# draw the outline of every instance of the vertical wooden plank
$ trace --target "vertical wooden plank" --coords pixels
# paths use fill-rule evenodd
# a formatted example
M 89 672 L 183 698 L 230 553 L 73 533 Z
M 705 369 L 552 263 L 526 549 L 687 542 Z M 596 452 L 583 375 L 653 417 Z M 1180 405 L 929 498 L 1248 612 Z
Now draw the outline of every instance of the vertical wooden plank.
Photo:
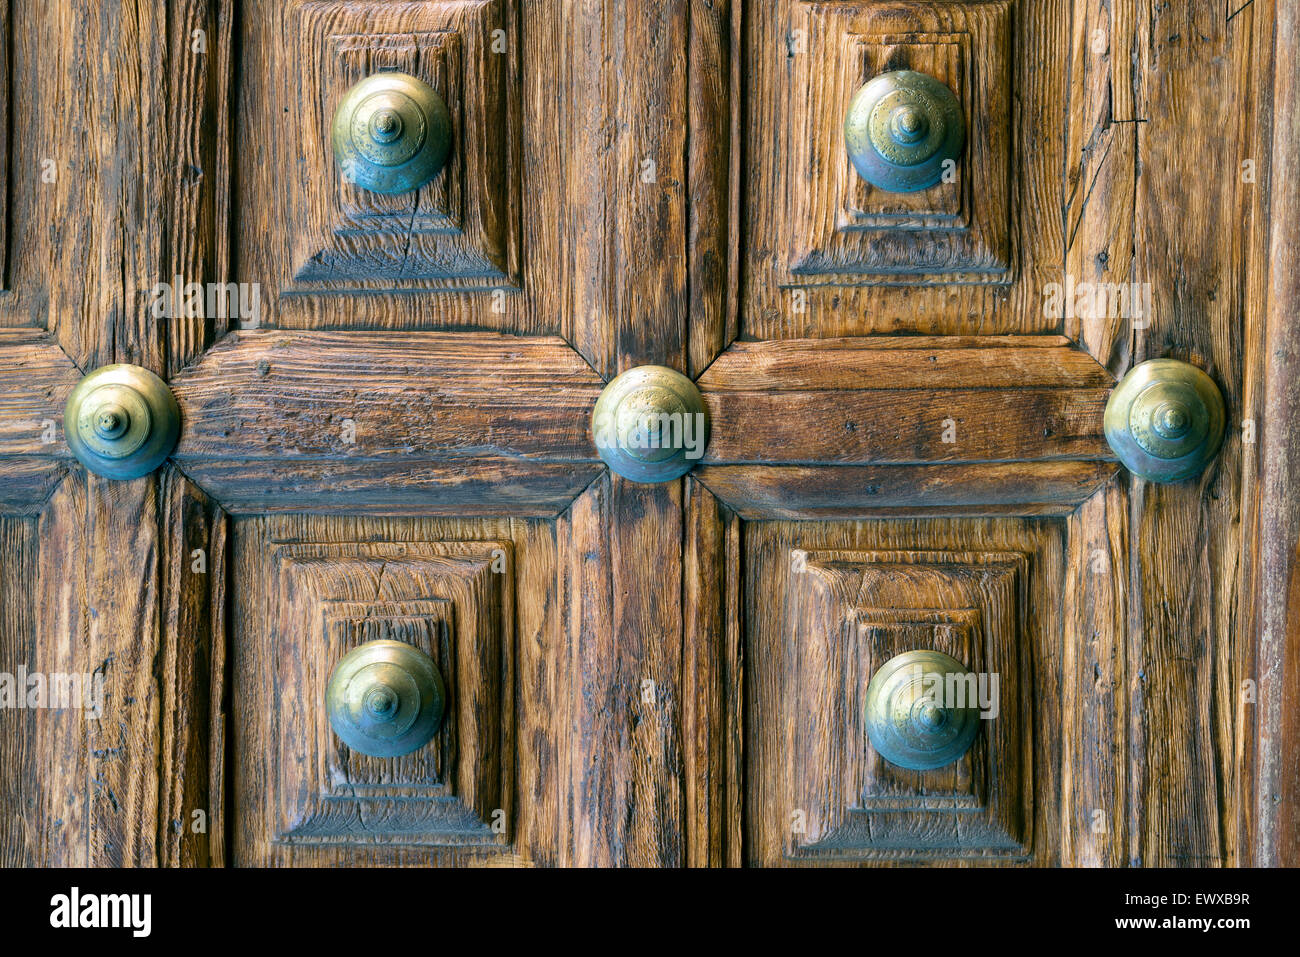
M 566 740 L 564 812 L 572 826 L 564 863 L 585 866 L 679 866 L 684 855 L 681 719 L 682 704 L 681 507 L 678 482 L 668 486 L 639 486 L 612 475 L 593 484 L 560 520 L 560 539 L 568 545 L 561 567 L 560 591 L 567 642 L 567 732 L 558 727 L 559 740 Z
M 731 56 L 744 5 L 726 0 L 692 0 L 690 8 L 688 66 L 689 70 L 688 166 L 689 264 L 689 374 L 695 378 L 736 338 L 735 291 L 738 287 L 737 222 L 739 190 L 740 129 L 734 107 L 739 101 L 739 59 Z
M 1188 2 L 1152 8 L 1139 24 L 1138 62 L 1147 121 L 1138 134 L 1137 164 L 1141 172 L 1134 213 L 1137 256 L 1133 275 L 1150 282 L 1154 313 L 1150 327 L 1134 329 L 1133 361 L 1169 355 L 1205 368 L 1222 388 L 1232 425 L 1217 459 L 1199 479 L 1168 487 L 1132 481 L 1130 502 L 1131 592 L 1128 667 L 1131 722 L 1129 802 L 1132 864 L 1196 866 L 1230 864 L 1236 857 L 1237 780 L 1236 733 L 1240 628 L 1234 599 L 1239 590 L 1240 556 L 1235 530 L 1241 498 L 1241 411 L 1249 241 L 1253 224 L 1252 186 L 1241 182 L 1240 161 L 1258 120 L 1252 88 L 1257 83 L 1251 9 L 1229 20 L 1227 8 Z
M 220 764 L 222 751 L 220 683 L 225 663 L 217 656 L 224 654 L 224 609 L 212 603 L 224 597 L 224 516 L 208 497 L 176 470 L 168 468 L 163 481 L 163 518 L 167 537 L 162 554 L 163 608 L 160 684 L 159 864 L 166 866 L 208 866 L 213 862 L 212 839 L 220 839 L 222 818 Z
M 4 667 L 22 662 L 29 671 L 91 677 L 89 686 L 93 694 L 94 676 L 101 670 L 88 654 L 86 593 L 87 561 L 85 534 L 86 495 L 84 477 L 74 471 L 56 488 L 41 514 L 24 533 L 13 527 L 7 537 L 3 603 L 6 631 L 3 637 Z M 82 708 L 63 710 L 44 709 L 8 712 L 0 720 L 4 771 L 0 773 L 0 805 L 6 820 L 0 827 L 0 862 L 7 866 L 85 866 L 87 862 L 88 730 L 98 723 L 93 710 Z M 25 552 L 12 553 L 26 544 Z
M 1266 322 L 1259 368 L 1258 520 L 1244 525 L 1252 533 L 1245 544 L 1254 554 L 1254 575 L 1248 600 L 1246 626 L 1254 630 L 1253 674 L 1258 675 L 1258 695 L 1249 729 L 1248 752 L 1255 770 L 1243 797 L 1249 822 L 1241 862 L 1259 866 L 1300 866 L 1300 712 L 1294 704 L 1300 697 L 1300 501 L 1300 326 L 1295 319 L 1300 307 L 1300 260 L 1295 241 L 1295 224 L 1300 218 L 1300 185 L 1293 172 L 1295 157 L 1300 154 L 1300 78 L 1294 68 L 1293 53 L 1300 41 L 1300 14 L 1294 4 L 1279 4 L 1272 39 L 1272 137 L 1268 176 L 1270 234 Z M 1253 13 L 1269 26 L 1272 3 Z
M 1135 4 L 1130 0 L 1076 0 L 1073 6 L 1069 42 L 1069 87 L 1065 113 L 1067 146 L 1063 188 L 1064 274 L 1052 278 L 1070 289 L 1081 283 L 1124 284 L 1149 280 L 1135 271 L 1134 207 L 1137 182 L 1136 153 L 1139 131 L 1145 119 L 1140 76 L 1133 73 L 1133 53 L 1135 46 Z M 1063 320 L 1064 332 L 1112 370 L 1131 354 L 1130 317 L 1105 314 L 1067 316 Z
M 688 29 L 690 0 L 627 5 L 609 0 L 587 0 L 572 11 L 569 153 L 571 188 L 572 269 L 579 278 L 571 305 L 574 322 L 572 344 L 602 376 L 609 377 L 636 364 L 657 363 L 685 369 L 687 294 L 687 175 Z
M 9 699 L 10 695 L 25 695 L 26 688 L 17 686 L 16 676 L 34 668 L 33 586 L 37 570 L 36 524 L 33 519 L 0 514 L 0 673 L 15 684 L 2 693 L 5 699 L 0 706 L 0 866 L 13 867 L 39 865 L 34 840 L 41 824 L 33 812 L 30 769 L 37 712 L 20 708 L 16 698 Z
M 695 867 L 741 866 L 743 847 L 741 829 L 744 803 L 742 669 L 743 629 L 740 572 L 741 521 L 702 484 L 693 480 L 687 482 L 684 572 L 684 621 L 682 680 L 682 710 L 686 844 L 685 865 Z
M 160 863 L 158 826 L 160 807 L 160 726 L 164 704 L 154 663 L 163 652 L 160 623 L 160 552 L 162 548 L 158 479 L 147 477 L 126 482 L 109 480 L 88 476 L 88 514 L 87 590 L 89 655 L 103 672 L 105 691 L 103 717 L 89 732 L 88 863 L 93 866 L 156 866 Z
M 1073 866 L 1123 866 L 1127 852 L 1127 805 L 1125 792 L 1127 757 L 1126 656 L 1128 548 L 1126 497 L 1121 485 L 1114 480 L 1067 519 L 1066 579 L 1063 583 L 1064 640 L 1062 652 L 1061 827 L 1060 842 L 1061 864 Z

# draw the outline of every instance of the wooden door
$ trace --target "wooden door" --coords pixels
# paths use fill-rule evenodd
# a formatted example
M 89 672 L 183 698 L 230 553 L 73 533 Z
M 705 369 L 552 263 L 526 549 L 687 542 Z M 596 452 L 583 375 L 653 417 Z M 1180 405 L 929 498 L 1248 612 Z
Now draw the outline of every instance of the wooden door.
M 1272 60 L 1295 37 L 1294 13 L 1275 24 L 1272 4 L 1140 6 L 1042 0 L 943 2 L 416 0 L 42 4 L 0 3 L 0 126 L 11 138 L 0 154 L 0 507 L 0 672 L 87 675 L 97 707 L 0 709 L 0 857 L 5 863 L 123 865 L 815 865 L 868 864 L 1225 865 L 1295 862 L 1296 730 L 1283 705 L 1296 673 L 1294 442 L 1293 186 L 1272 176 L 1298 145 L 1294 80 Z M 909 649 L 939 649 L 1000 680 L 999 711 L 961 758 L 937 770 L 907 771 L 876 754 L 864 728 L 865 689 L 883 661 Z M 1175 486 L 1146 483 L 1121 468 L 1103 435 L 1102 412 L 1118 378 L 1140 361 L 1168 355 L 1206 369 L 1227 398 L 1225 446 L 1201 476 Z M 916 194 L 887 194 L 858 179 L 844 152 L 843 111 L 862 82 L 893 68 L 930 73 L 955 92 L 969 131 L 952 179 Z M 443 97 L 453 124 L 452 152 L 437 179 L 409 194 L 379 197 L 344 180 L 331 152 L 331 115 L 349 86 L 383 69 L 415 74 Z M 589 417 L 605 382 L 646 363 L 680 369 L 698 384 L 712 424 L 707 452 L 684 479 L 640 485 L 611 472 L 596 454 Z M 376 638 L 412 644 L 436 661 L 447 703 L 435 738 L 404 757 L 373 758 L 342 745 L 325 713 L 326 684 L 344 654 Z M 113 481 L 81 467 L 63 440 L 62 405 L 81 376 L 115 361 L 147 367 L 164 379 L 180 407 L 181 438 L 164 466 L 143 478 Z M 1052 298 L 1080 283 L 1104 283 L 1150 297 L 1140 315 L 1054 308 Z

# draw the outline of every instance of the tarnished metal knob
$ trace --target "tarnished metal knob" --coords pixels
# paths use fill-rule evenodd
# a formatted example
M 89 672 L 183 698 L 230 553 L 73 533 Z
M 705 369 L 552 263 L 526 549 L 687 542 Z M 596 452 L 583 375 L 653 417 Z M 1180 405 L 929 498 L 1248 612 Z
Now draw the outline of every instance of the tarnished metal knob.
M 931 187 L 942 179 L 946 160 L 957 161 L 964 145 L 965 131 L 961 106 L 950 88 L 931 76 L 910 70 L 899 70 L 878 75 L 861 87 L 851 100 L 845 122 L 845 144 L 856 171 L 874 187 L 891 192 L 911 192 Z
M 708 419 L 701 394 L 688 378 L 671 368 L 648 365 L 630 369 L 608 383 L 597 400 L 592 417 L 593 436 L 599 455 L 616 473 L 636 482 L 653 483 L 673 480 L 688 472 L 702 455 L 708 439 Z
M 411 75 L 396 72 L 381 72 L 361 80 L 346 92 L 334 115 L 331 133 L 334 156 L 343 177 L 359 187 L 379 193 L 394 194 L 415 190 L 437 176 L 448 159 L 452 135 L 451 118 L 444 101 L 427 83 Z
M 979 730 L 980 712 L 977 701 L 953 700 L 953 690 L 958 689 L 964 698 L 972 682 L 963 677 L 961 681 L 950 681 L 948 675 L 966 676 L 970 673 L 960 662 L 946 654 L 931 650 L 917 650 L 895 656 L 880 667 L 869 682 L 865 715 L 869 739 L 876 752 L 891 763 L 911 770 L 927 770 L 942 767 L 958 759 L 969 749 Z
M 335 668 L 326 689 L 326 703 L 329 720 L 336 734 L 350 749 L 375 757 L 396 757 L 416 751 L 430 741 L 441 725 L 445 704 L 445 687 L 435 662 L 421 650 L 403 642 L 381 639 L 362 644 L 343 657 Z
M 1170 484 L 1198 475 L 1217 452 L 1224 436 L 1225 410 L 1222 394 L 1211 378 L 1201 370 L 1185 362 L 1168 358 L 1146 361 L 1132 368 L 1119 383 L 1107 403 L 1104 419 L 1105 437 L 1118 458 L 1132 473 L 1148 481 Z
M 64 412 L 65 438 L 75 457 L 91 472 L 114 479 L 133 479 L 149 474 L 161 464 L 175 447 L 180 432 L 180 412 L 172 393 L 158 376 L 144 368 L 126 364 L 115 364 L 96 369 L 81 380 L 68 397 Z

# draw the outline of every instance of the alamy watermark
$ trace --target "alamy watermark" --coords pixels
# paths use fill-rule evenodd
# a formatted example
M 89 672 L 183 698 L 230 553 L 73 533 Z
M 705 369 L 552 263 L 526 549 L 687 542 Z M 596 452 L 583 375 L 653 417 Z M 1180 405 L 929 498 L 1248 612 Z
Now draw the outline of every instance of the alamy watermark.
M 949 672 L 927 671 L 923 665 L 916 665 L 908 669 L 907 683 L 920 686 L 921 692 L 916 701 L 944 710 L 979 709 L 981 719 L 996 719 L 1000 710 L 999 703 L 1000 677 L 998 673 L 978 672 Z
M 1131 319 L 1137 328 L 1144 328 L 1150 324 L 1152 316 L 1151 283 L 1135 282 L 1125 283 L 1077 282 L 1073 275 L 1067 274 L 1064 283 L 1051 282 L 1043 286 L 1043 313 L 1047 319 Z
M 61 710 L 75 709 L 89 711 L 97 718 L 102 715 L 105 702 L 103 674 L 28 671 L 25 665 L 20 664 L 16 672 L 0 672 L 0 710 L 46 709 Z
M 151 288 L 152 302 L 150 308 L 154 318 L 203 318 L 238 319 L 244 329 L 258 328 L 261 296 L 259 283 L 186 283 L 181 275 L 175 275 L 171 281 L 158 282 Z
M 622 448 L 634 451 L 647 451 L 665 449 L 683 452 L 686 459 L 695 460 L 702 458 L 707 438 L 707 422 L 704 413 L 646 411 L 630 420 L 614 411 L 600 413 L 593 424 L 594 439 L 598 448 Z

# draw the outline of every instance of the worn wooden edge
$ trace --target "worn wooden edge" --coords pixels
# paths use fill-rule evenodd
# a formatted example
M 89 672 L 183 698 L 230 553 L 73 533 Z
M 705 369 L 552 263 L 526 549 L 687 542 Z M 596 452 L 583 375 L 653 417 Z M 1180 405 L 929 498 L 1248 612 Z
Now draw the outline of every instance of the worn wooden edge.
M 225 516 L 210 498 L 173 468 L 163 473 L 161 493 L 162 539 L 160 551 L 161 616 L 159 764 L 158 865 L 200 867 L 221 859 L 220 843 L 224 840 L 221 767 L 224 750 L 221 715 L 221 684 L 224 673 L 224 552 Z
M 239 515 L 285 512 L 470 516 L 504 514 L 522 517 L 553 518 L 565 510 L 604 469 L 596 463 L 549 463 L 497 457 L 458 460 L 386 462 L 182 459 L 174 464 L 228 512 Z
M 743 851 L 742 810 L 744 804 L 742 670 L 742 612 L 739 547 L 741 520 L 698 481 L 691 479 L 686 486 L 683 615 L 682 724 L 683 730 L 686 843 L 684 864 L 690 867 L 740 866 Z
M 1110 460 L 1114 457 L 1103 435 L 1103 414 L 1110 391 L 1103 388 L 1058 388 L 1026 387 L 1017 389 L 865 389 L 722 392 L 703 390 L 703 397 L 710 419 L 710 436 L 701 464 L 785 463 L 892 464 L 1003 462 L 1070 460 Z
M 170 383 L 182 413 L 182 430 L 175 457 L 183 466 L 201 459 L 318 459 L 334 461 L 498 456 L 552 461 L 595 462 L 598 456 L 589 436 L 590 415 L 603 384 L 583 359 L 558 337 L 525 337 L 478 333 L 321 333 L 266 331 L 231 333 Z
M 0 396 L 0 457 L 27 455 L 71 459 L 71 454 L 63 440 L 63 410 L 68 396 L 81 377 L 81 372 L 50 335 L 43 331 L 29 328 L 0 328 L 0 380 L 7 384 Z
M 736 291 L 738 287 L 740 150 L 739 118 L 733 104 L 740 103 L 740 56 L 733 56 L 737 40 L 735 33 L 743 17 L 743 4 L 729 0 L 690 0 L 688 72 L 689 80 L 688 169 L 689 295 L 688 375 L 699 375 L 736 336 Z
M 802 519 L 817 520 L 915 515 L 1030 515 L 1066 516 L 1091 497 L 1119 470 L 1116 463 L 1080 461 L 1039 463 L 997 463 L 970 465 L 703 465 L 690 475 L 744 519 Z
M 683 656 L 682 556 L 683 512 L 681 482 L 638 486 L 607 472 L 597 479 L 556 522 L 563 692 L 555 726 L 556 740 L 567 742 L 560 752 L 560 864 L 584 866 L 681 866 L 685 858 L 684 745 L 682 736 Z
M 932 337 L 871 337 L 734 342 L 699 378 L 697 385 L 706 392 L 765 390 L 787 391 L 860 389 L 867 390 L 1048 387 L 1074 389 L 1109 388 L 1115 380 L 1096 360 L 1062 336 Z
M 1126 649 L 1129 553 L 1126 494 L 1122 482 L 1110 481 L 1066 519 L 1066 559 L 1061 593 L 1063 620 L 1061 675 L 1061 759 L 1060 855 L 1063 866 L 1119 867 L 1127 863 L 1127 777 L 1128 713 Z
M 56 459 L 34 458 L 0 458 L 0 514 L 27 516 L 39 514 L 55 490 L 71 469 L 68 463 Z
M 1295 224 L 1300 217 L 1300 185 L 1291 171 L 1300 148 L 1300 82 L 1293 65 L 1293 52 L 1300 43 L 1300 13 L 1293 4 L 1277 4 L 1273 41 L 1272 131 L 1268 218 L 1270 239 L 1266 317 L 1262 363 L 1259 442 L 1257 448 L 1259 506 L 1254 535 L 1247 545 L 1253 553 L 1254 573 L 1246 595 L 1258 691 L 1247 754 L 1253 757 L 1253 776 L 1246 797 L 1249 847 L 1242 862 L 1262 866 L 1300 866 L 1300 713 L 1294 703 L 1300 699 L 1300 525 L 1300 327 L 1295 320 L 1300 308 L 1300 256 L 1295 243 Z M 1270 5 L 1255 15 L 1264 17 Z

